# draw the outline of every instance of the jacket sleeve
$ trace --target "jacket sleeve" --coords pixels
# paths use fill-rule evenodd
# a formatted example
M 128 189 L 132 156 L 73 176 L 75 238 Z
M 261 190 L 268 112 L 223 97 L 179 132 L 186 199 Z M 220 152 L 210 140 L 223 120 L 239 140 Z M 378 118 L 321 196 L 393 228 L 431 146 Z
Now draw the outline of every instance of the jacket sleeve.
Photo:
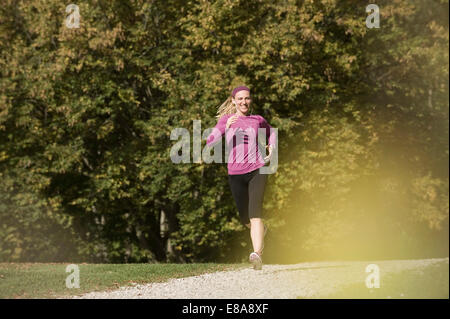
M 266 136 L 268 139 L 268 145 L 270 145 L 274 148 L 276 148 L 276 132 L 268 122 L 261 116 L 261 121 L 260 125 L 261 127 L 266 129 Z
M 213 146 L 214 145 L 219 141 L 220 141 L 222 137 L 225 133 L 226 124 L 228 117 L 227 115 L 223 115 L 219 120 L 215 127 L 213 129 L 209 136 L 208 136 L 206 144 L 209 146 Z

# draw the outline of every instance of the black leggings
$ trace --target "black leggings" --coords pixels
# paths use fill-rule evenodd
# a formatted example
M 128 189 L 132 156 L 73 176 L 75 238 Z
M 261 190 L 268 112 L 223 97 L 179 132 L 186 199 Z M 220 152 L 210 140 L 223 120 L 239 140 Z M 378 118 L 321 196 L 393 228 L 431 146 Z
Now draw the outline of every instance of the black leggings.
M 262 218 L 262 211 L 264 191 L 268 175 L 266 174 L 260 174 L 259 169 L 243 174 L 237 175 L 228 175 L 228 178 L 232 193 L 234 199 L 239 212 L 241 224 L 245 225 L 250 223 L 250 218 Z

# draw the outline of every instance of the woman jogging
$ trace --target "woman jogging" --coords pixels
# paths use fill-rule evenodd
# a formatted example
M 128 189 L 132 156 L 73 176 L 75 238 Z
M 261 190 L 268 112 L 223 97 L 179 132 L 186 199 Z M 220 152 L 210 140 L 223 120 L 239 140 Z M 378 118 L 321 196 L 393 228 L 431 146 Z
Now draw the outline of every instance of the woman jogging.
M 262 269 L 262 257 L 266 228 L 262 220 L 262 211 L 264 191 L 268 175 L 260 173 L 260 168 L 270 161 L 275 144 L 275 133 L 270 131 L 271 127 L 262 116 L 249 114 L 251 102 L 250 89 L 244 85 L 235 88 L 225 102 L 218 109 L 218 122 L 207 140 L 207 145 L 212 146 L 222 139 L 225 133 L 226 142 L 231 150 L 228 157 L 228 179 L 232 194 L 239 212 L 241 222 L 250 229 L 253 251 L 248 258 L 254 269 L 258 270 Z M 258 143 L 258 130 L 263 128 L 268 139 L 268 146 L 269 154 L 263 158 Z

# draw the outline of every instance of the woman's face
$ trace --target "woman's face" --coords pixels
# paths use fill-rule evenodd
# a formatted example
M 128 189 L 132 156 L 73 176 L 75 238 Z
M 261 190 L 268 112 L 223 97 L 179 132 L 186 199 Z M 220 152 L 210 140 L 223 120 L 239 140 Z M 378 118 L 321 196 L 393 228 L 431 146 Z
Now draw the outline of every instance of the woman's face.
M 250 96 L 250 92 L 246 90 L 241 90 L 235 94 L 235 98 L 234 96 L 233 101 L 235 103 L 236 109 L 236 113 L 240 115 L 244 115 L 244 116 L 249 112 L 251 100 Z

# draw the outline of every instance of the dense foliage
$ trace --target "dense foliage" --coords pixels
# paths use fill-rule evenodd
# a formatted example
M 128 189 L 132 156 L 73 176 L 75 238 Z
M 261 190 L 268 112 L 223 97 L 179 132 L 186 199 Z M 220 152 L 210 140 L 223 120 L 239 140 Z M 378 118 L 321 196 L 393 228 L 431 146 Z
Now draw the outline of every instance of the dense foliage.
M 184 127 L 193 133 L 193 120 L 201 120 L 202 130 L 215 126 L 217 109 L 235 85 L 244 83 L 252 88 L 254 112 L 265 117 L 278 131 L 278 172 L 269 176 L 264 207 L 270 229 L 265 250 L 266 261 L 283 262 L 323 258 L 389 258 L 448 255 L 448 154 L 448 0 L 376 1 L 380 9 L 380 29 L 366 27 L 366 2 L 325 0 L 186 1 L 100 0 L 79 1 L 80 28 L 66 27 L 66 3 L 57 0 L 39 1 L 3 0 L 0 9 L 0 261 L 91 261 L 95 262 L 212 261 L 236 261 L 246 257 L 251 248 L 248 233 L 240 224 L 227 181 L 226 164 L 186 163 L 175 164 L 170 160 L 171 130 Z

